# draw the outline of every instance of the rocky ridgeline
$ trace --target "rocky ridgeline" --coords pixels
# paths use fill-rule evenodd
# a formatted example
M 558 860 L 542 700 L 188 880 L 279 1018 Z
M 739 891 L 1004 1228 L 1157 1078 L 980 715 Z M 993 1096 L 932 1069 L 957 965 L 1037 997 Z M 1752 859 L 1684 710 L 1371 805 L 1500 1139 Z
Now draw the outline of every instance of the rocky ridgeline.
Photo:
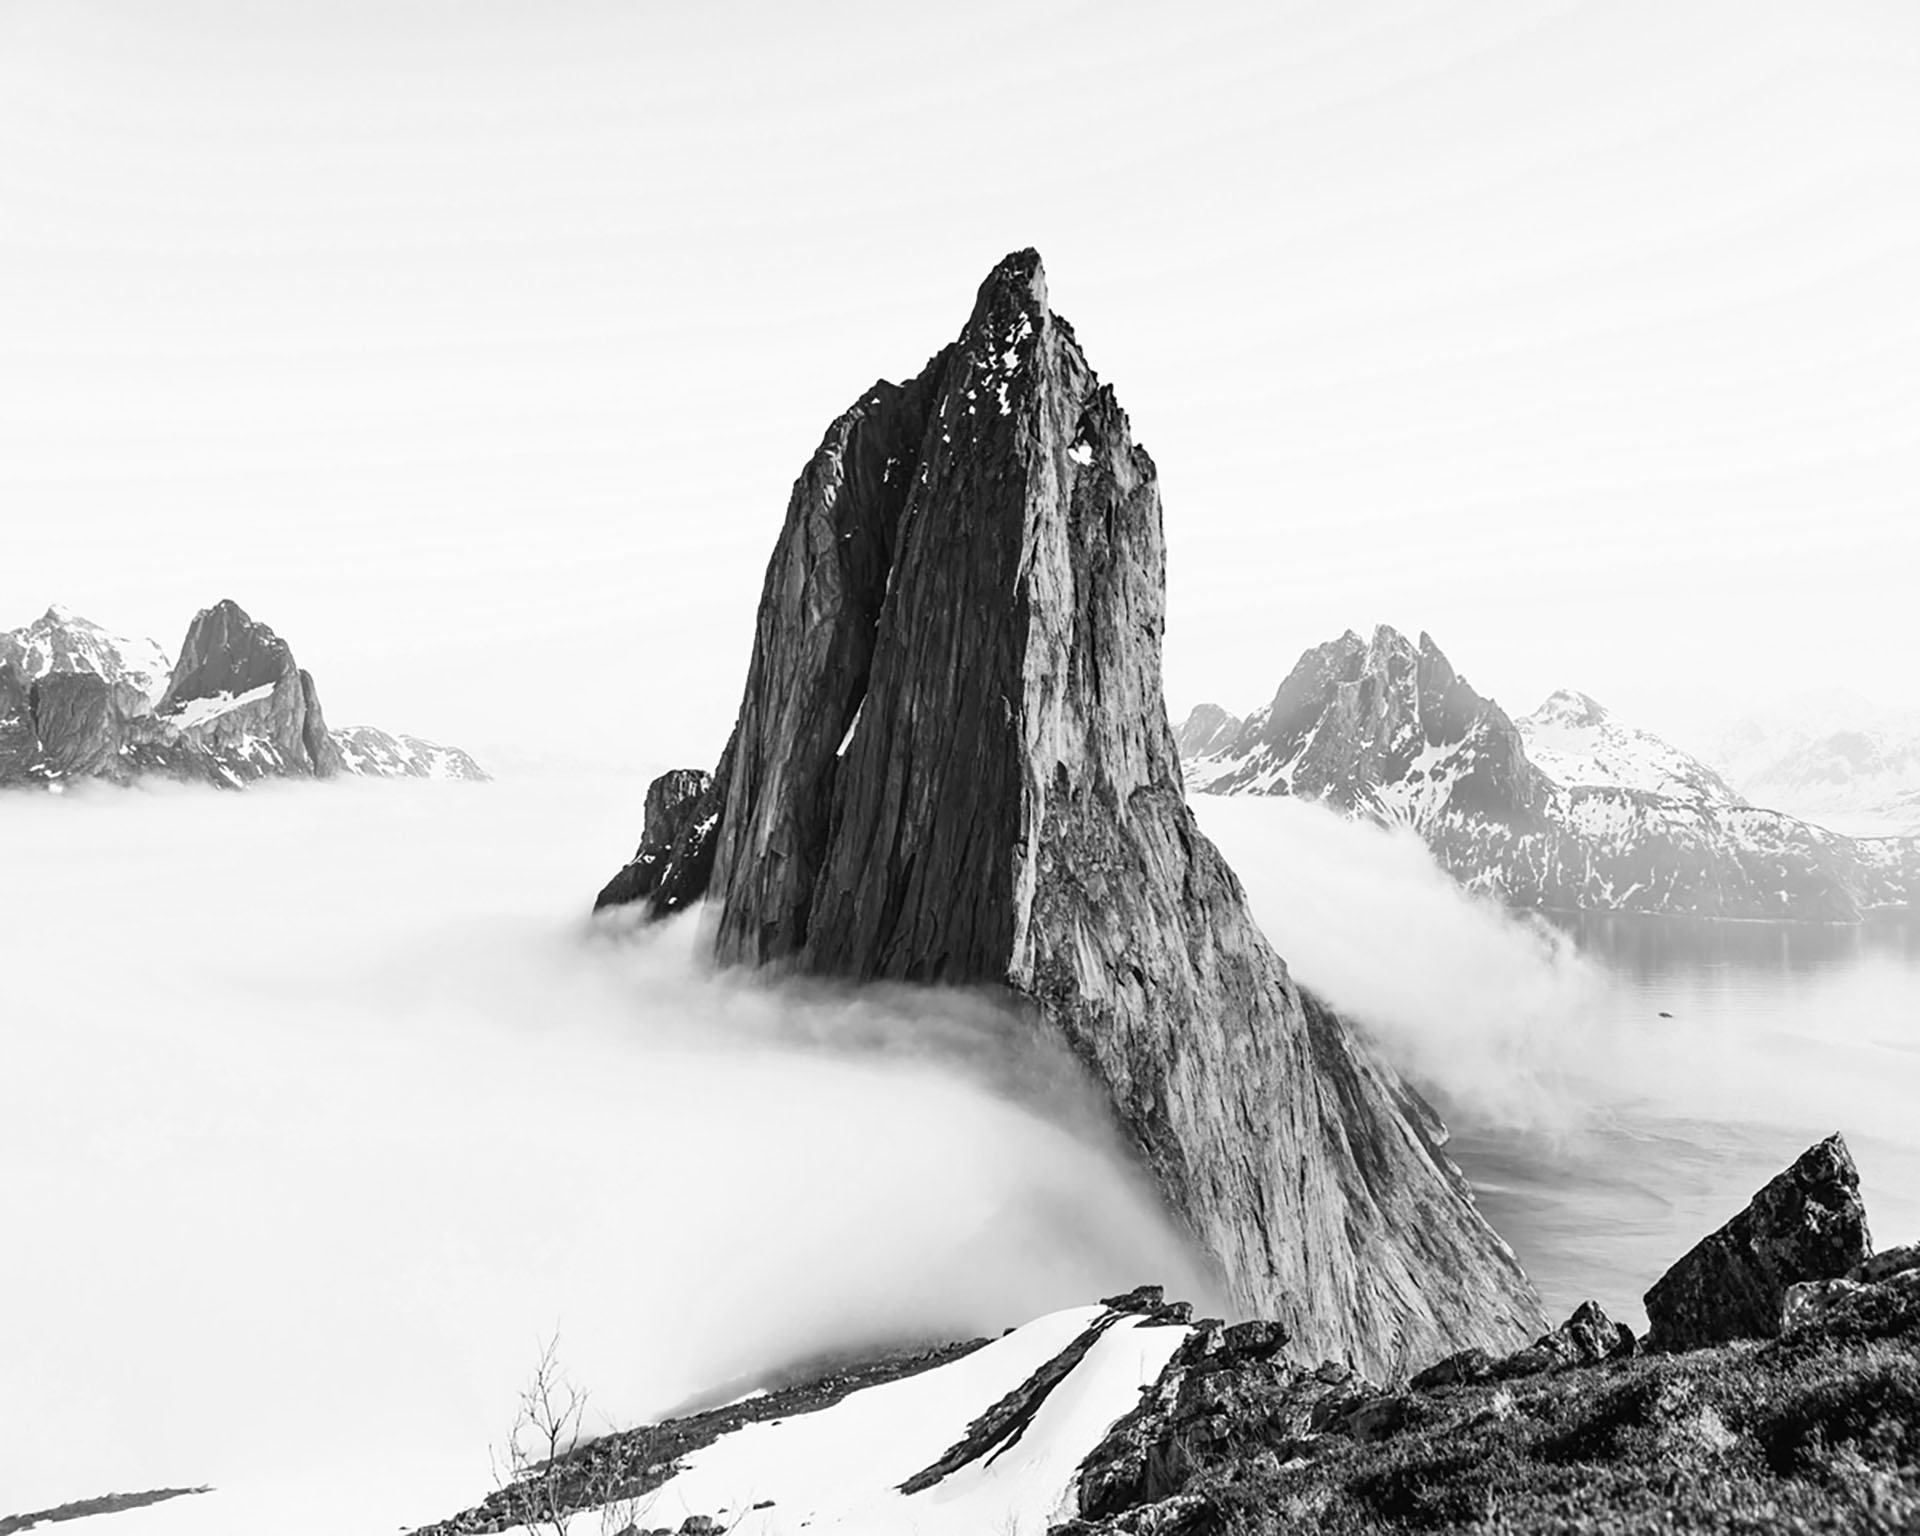
M 825 976 L 996 988 L 1062 1039 L 1105 1088 L 1115 1117 L 1240 1308 L 1280 1319 L 1295 1349 L 1383 1371 L 1462 1344 L 1503 1350 L 1543 1324 L 1533 1290 L 1444 1154 L 1441 1123 L 1352 1028 L 1300 989 L 1254 925 L 1237 878 L 1192 820 L 1160 679 L 1165 560 L 1156 468 L 1066 321 L 1052 311 L 1039 257 L 1024 250 L 988 275 L 963 332 L 908 383 L 872 385 L 835 421 L 795 484 L 767 572 L 736 729 L 712 776 L 684 770 L 654 783 L 639 851 L 598 898 L 658 916 L 703 900 L 720 960 Z
M 1291 795 L 1316 800 L 1347 814 L 1412 827 L 1460 883 L 1516 905 L 1563 911 L 1596 910 L 1710 917 L 1854 921 L 1871 910 L 1911 906 L 1920 894 L 1920 838 L 1849 838 L 1784 813 L 1749 805 L 1711 768 L 1647 732 L 1628 726 L 1585 695 L 1563 690 L 1518 723 L 1468 684 L 1426 633 L 1414 643 L 1384 625 L 1367 640 L 1352 632 L 1304 653 L 1265 708 L 1243 720 L 1210 703 L 1196 708 L 1180 728 L 1183 768 L 1189 788 L 1209 794 Z
M 53 787 L 88 777 L 126 784 L 148 774 L 235 788 L 266 777 L 330 778 L 339 775 L 484 779 L 485 775 L 465 752 L 361 726 L 338 732 L 328 729 L 312 676 L 297 665 L 288 642 L 227 599 L 195 615 L 172 667 L 152 641 L 128 642 L 58 607 L 19 631 L 0 632 L 0 784 Z
M 1646 1296 L 1652 1334 L 1642 1342 L 1592 1301 L 1524 1347 L 1497 1356 L 1474 1347 L 1404 1377 L 1372 1378 L 1344 1363 L 1300 1364 L 1281 1323 L 1198 1321 L 1152 1286 L 1110 1299 L 1075 1339 L 975 1416 L 949 1448 L 897 1486 L 906 1495 L 988 1466 L 1027 1433 L 1105 1332 L 1129 1320 L 1183 1332 L 1165 1367 L 1093 1441 L 1061 1490 L 1051 1536 L 1224 1536 L 1228 1533 L 1454 1531 L 1635 1533 L 1653 1528 L 1753 1532 L 1901 1532 L 1920 1529 L 1920 1245 L 1872 1254 L 1853 1163 L 1838 1136 L 1816 1146 L 1757 1194 L 1745 1210 L 1679 1260 Z M 566 1491 L 557 1508 L 637 1510 L 629 1533 L 713 1532 L 731 1528 L 743 1511 L 699 1512 L 664 1526 L 644 1519 L 652 1497 L 706 1447 L 750 1423 L 772 1424 L 828 1406 L 875 1382 L 942 1367 L 983 1344 L 878 1359 L 717 1409 L 608 1436 L 420 1536 L 477 1536 L 524 1520 L 532 1492 Z M 800 1529 L 797 1514 L 752 1529 Z

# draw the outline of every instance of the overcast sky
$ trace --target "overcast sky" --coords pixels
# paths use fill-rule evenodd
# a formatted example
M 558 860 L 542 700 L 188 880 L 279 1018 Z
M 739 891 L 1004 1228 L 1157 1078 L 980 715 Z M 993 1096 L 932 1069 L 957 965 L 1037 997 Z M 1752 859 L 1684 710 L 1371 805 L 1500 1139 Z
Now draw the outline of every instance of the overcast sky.
M 1920 6 L 1460 1 L 1456 3 L 865 5 L 0 0 L 0 624 L 23 623 L 54 600 L 174 649 L 193 609 L 231 594 L 290 638 L 337 724 L 369 719 L 499 753 L 543 742 L 648 761 L 711 759 L 736 706 L 763 568 L 793 480 L 830 419 L 876 376 L 906 377 L 961 327 L 980 277 L 1010 248 L 1039 247 L 1052 291 L 1160 466 L 1170 555 L 1169 702 L 1262 703 L 1301 650 L 1352 625 L 1429 629 L 1475 683 L 1518 711 L 1565 683 L 1659 726 L 1737 696 L 1842 683 L 1888 702 L 1920 701 L 1914 594 L 1920 551 Z

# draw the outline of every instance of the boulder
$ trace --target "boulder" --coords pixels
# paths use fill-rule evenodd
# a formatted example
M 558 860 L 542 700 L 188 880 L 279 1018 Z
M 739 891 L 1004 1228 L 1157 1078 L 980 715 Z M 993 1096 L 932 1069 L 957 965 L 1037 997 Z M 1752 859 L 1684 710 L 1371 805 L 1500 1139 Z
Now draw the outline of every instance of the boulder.
M 1635 1334 L 1625 1325 L 1613 1321 L 1598 1304 L 1590 1300 L 1582 1303 L 1565 1322 L 1494 1366 L 1491 1373 L 1504 1380 L 1565 1367 L 1589 1365 L 1632 1355 L 1636 1346 Z
M 1869 1234 L 1855 1166 L 1842 1138 L 1836 1134 L 1815 1145 L 1757 1193 L 1747 1208 L 1688 1252 L 1646 1293 L 1650 1348 L 1665 1351 L 1692 1349 L 1740 1339 L 1775 1337 L 1781 1330 L 1786 1292 L 1798 1282 L 1841 1278 L 1868 1256 Z
M 1495 1362 L 1485 1349 L 1471 1347 L 1450 1355 L 1414 1375 L 1409 1382 L 1410 1389 L 1423 1392 L 1445 1387 L 1476 1384 L 1490 1378 L 1494 1372 Z
M 1920 1243 L 1894 1247 L 1868 1257 L 1849 1271 L 1847 1278 L 1860 1282 L 1878 1282 L 1915 1269 L 1920 1269 Z

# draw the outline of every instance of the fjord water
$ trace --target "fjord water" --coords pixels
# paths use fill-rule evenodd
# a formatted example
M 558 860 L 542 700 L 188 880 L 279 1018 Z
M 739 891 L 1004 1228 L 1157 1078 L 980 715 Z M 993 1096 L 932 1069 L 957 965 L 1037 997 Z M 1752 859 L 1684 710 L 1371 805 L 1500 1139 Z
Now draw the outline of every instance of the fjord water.
M 1566 1131 L 1517 1130 L 1466 1112 L 1456 1113 L 1453 1153 L 1477 1184 L 1482 1208 L 1520 1253 L 1557 1318 L 1590 1294 L 1637 1327 L 1644 1323 L 1640 1295 L 1674 1258 L 1741 1208 L 1755 1190 L 1813 1141 L 1840 1130 L 1854 1152 L 1877 1246 L 1920 1239 L 1920 918 L 1884 913 L 1861 925 L 1746 923 L 1590 915 L 1557 920 L 1580 956 L 1604 977 L 1596 1009 L 1582 1024 L 1583 1053 L 1568 1060 L 1567 1088 L 1583 1113 Z
M 1583 916 L 1544 921 L 1465 894 L 1435 866 L 1411 830 L 1373 828 L 1285 798 L 1196 796 L 1195 811 L 1243 878 L 1261 923 L 1300 979 L 1364 1022 L 1444 1113 L 1454 1136 L 1449 1149 L 1474 1183 L 1481 1208 L 1517 1252 L 1556 1320 L 1588 1296 L 1639 1329 L 1644 1290 L 1695 1242 L 1738 1212 L 1754 1192 L 1815 1140 L 1842 1131 L 1859 1166 L 1870 1220 L 1879 1246 L 1920 1239 L 1920 917 L 1888 914 L 1861 926 L 1717 922 L 1649 917 Z

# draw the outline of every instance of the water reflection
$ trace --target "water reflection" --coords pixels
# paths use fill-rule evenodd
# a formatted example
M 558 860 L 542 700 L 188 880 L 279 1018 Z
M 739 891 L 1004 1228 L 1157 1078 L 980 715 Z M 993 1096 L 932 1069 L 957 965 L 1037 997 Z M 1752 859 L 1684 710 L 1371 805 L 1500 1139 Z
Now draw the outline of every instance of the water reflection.
M 1593 913 L 1549 915 L 1549 922 L 1573 939 L 1582 953 L 1621 974 L 1643 981 L 1694 973 L 1732 970 L 1749 974 L 1809 972 L 1846 967 L 1869 957 L 1920 964 L 1920 913 L 1879 913 L 1858 924 L 1731 922 L 1695 918 Z

